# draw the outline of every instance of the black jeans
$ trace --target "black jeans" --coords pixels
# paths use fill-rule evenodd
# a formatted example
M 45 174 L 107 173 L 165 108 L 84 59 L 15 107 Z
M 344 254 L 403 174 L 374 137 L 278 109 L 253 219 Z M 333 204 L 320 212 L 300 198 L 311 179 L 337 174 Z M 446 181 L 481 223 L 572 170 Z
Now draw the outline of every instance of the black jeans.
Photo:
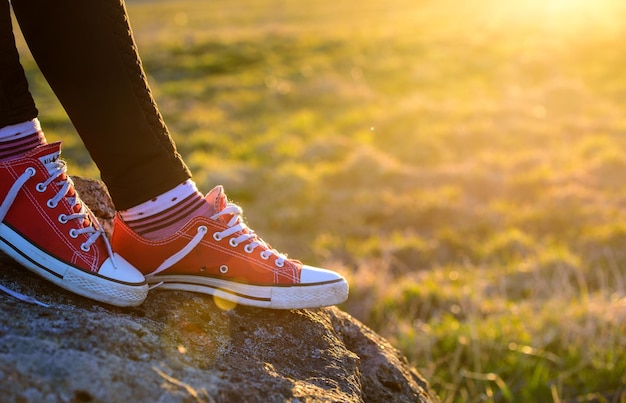
M 149 89 L 132 34 L 123 0 L 12 0 L 13 9 L 30 50 L 43 74 L 63 106 L 97 166 L 118 210 L 123 210 L 145 201 L 177 185 L 190 177 L 190 173 L 177 151 Z M 38 112 L 28 88 L 23 69 L 20 64 L 11 25 L 8 0 L 0 0 L 0 127 L 36 118 Z

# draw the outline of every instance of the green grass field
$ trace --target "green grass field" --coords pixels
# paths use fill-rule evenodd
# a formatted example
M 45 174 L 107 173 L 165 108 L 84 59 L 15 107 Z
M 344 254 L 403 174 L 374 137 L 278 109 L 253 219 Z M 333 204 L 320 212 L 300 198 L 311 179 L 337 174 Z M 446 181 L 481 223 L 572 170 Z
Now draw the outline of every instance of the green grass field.
M 153 91 L 180 149 L 204 192 L 216 184 L 224 184 L 229 196 L 244 207 L 249 225 L 277 248 L 310 263 L 329 266 L 351 279 L 351 299 L 341 307 L 392 341 L 429 380 L 443 402 L 511 401 L 522 402 L 626 402 L 626 51 L 626 4 L 618 0 L 398 0 L 289 2 L 280 0 L 220 0 L 212 1 L 130 1 L 130 17 Z M 23 58 L 41 113 L 41 120 L 49 140 L 65 139 L 64 154 L 76 174 L 98 175 L 64 113 L 25 51 Z

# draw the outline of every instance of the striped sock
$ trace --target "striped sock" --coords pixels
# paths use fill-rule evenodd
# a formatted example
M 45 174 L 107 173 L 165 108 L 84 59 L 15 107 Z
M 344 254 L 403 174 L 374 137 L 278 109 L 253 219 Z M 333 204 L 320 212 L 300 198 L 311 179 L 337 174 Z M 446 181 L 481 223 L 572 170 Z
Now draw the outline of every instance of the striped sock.
M 6 126 L 0 129 L 0 161 L 8 160 L 20 157 L 36 147 L 40 145 L 46 144 L 46 140 L 38 119 L 35 119 L 14 125 Z
M 124 211 L 119 212 L 121 217 L 129 227 L 139 235 L 147 239 L 163 239 L 173 234 L 185 225 L 191 218 L 201 215 L 211 215 L 211 206 L 197 189 L 195 183 L 191 180 L 187 180 L 176 187 L 148 201 Z

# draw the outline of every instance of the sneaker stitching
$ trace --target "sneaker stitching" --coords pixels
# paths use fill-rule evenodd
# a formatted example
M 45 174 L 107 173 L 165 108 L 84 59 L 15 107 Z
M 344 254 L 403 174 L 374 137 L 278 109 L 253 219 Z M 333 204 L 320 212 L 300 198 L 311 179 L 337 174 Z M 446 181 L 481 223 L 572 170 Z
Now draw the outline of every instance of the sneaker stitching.
M 42 164 L 37 161 L 30 161 L 23 159 L 19 163 L 5 164 L 11 174 L 12 180 L 17 180 L 18 174 L 17 166 L 24 166 L 35 165 L 36 174 L 31 178 L 33 182 L 25 184 L 23 188 L 24 194 L 46 224 L 56 235 L 72 253 L 72 257 L 68 260 L 73 264 L 81 267 L 86 265 L 90 272 L 98 272 L 97 264 L 100 260 L 101 256 L 98 248 L 92 248 L 93 254 L 85 253 L 79 253 L 74 245 L 66 238 L 70 234 L 66 234 L 58 228 L 48 214 L 46 208 L 42 207 L 33 193 L 33 187 L 41 181 L 42 171 L 46 173 L 46 169 Z M 53 181 L 47 188 L 45 192 L 57 193 L 60 189 Z M 64 196 L 61 200 L 63 207 L 66 211 L 72 211 L 72 207 Z
M 193 219 L 173 236 L 160 240 L 147 240 L 130 229 L 121 219 L 118 214 L 117 219 L 122 223 L 117 230 L 123 230 L 126 235 L 130 236 L 137 242 L 147 246 L 155 247 L 170 244 L 174 238 L 183 238 L 188 243 L 193 237 L 186 232 L 191 228 L 196 228 L 201 225 L 206 225 L 209 229 L 209 237 L 202 239 L 196 248 L 201 246 L 215 249 L 219 252 L 226 254 L 230 256 L 239 258 L 260 267 L 265 270 L 273 273 L 275 283 L 279 282 L 281 276 L 293 283 L 299 283 L 298 269 L 289 261 L 289 269 L 286 261 L 285 267 L 280 268 L 272 264 L 265 263 L 255 259 L 245 252 L 239 252 L 230 247 L 225 247 L 212 240 L 212 233 L 218 228 L 220 232 L 228 228 L 228 227 L 205 217 L 196 217 Z M 182 260 L 163 272 L 184 264 L 188 257 L 187 255 Z M 223 241 L 228 239 L 224 237 Z
M 97 272 L 98 270 L 97 263 L 100 259 L 99 251 L 98 248 L 92 248 L 94 254 L 85 253 L 77 248 L 71 241 L 66 238 L 69 236 L 69 229 L 66 233 L 58 228 L 52 219 L 47 213 L 46 209 L 41 207 L 38 203 L 33 202 L 34 198 L 31 189 L 27 189 L 29 197 L 47 223 L 60 238 L 66 246 L 71 250 L 73 254 L 70 262 L 76 265 L 82 264 L 87 266 L 91 272 Z M 63 208 L 67 211 L 71 211 L 72 207 L 64 197 L 61 201 Z M 53 192 L 58 191 L 58 187 L 55 183 L 54 186 L 50 188 Z M 79 234 L 76 239 L 79 240 L 81 236 L 86 237 L 86 234 Z
M 59 268 L 67 268 L 66 273 L 54 271 L 49 267 L 50 261 L 30 257 L 10 243 L 10 238 L 4 240 L 12 253 L 25 259 L 25 266 L 43 275 L 47 271 L 54 274 L 55 278 L 52 282 L 78 294 L 103 302 L 119 306 L 134 306 L 144 300 L 148 287 L 145 280 L 138 286 L 133 283 L 126 283 L 116 278 L 98 274 L 102 266 L 98 264 L 109 256 L 110 260 L 108 268 L 117 269 L 113 253 L 102 229 L 90 210 L 79 197 L 70 176 L 66 174 L 64 162 L 54 167 L 42 163 L 37 157 L 41 157 L 44 151 L 58 151 L 59 147 L 51 145 L 40 152 L 28 153 L 22 157 L 0 162 L 0 203 L 3 195 L 9 196 L 3 216 L 2 225 L 21 242 L 26 242 L 29 246 L 40 250 L 42 254 L 58 260 Z M 47 193 L 36 192 L 35 185 L 41 181 L 41 177 L 50 178 L 49 171 L 53 175 L 63 172 L 48 185 Z M 60 213 L 73 215 L 70 225 L 64 226 L 59 222 L 58 217 Z M 71 227 L 82 232 L 76 240 L 70 239 L 68 231 Z M 50 200 L 58 200 L 55 208 L 47 207 L 46 196 L 54 196 Z M 109 286 L 109 281 L 126 285 L 127 289 Z M 90 251 L 86 252 L 77 245 L 87 243 L 91 246 Z M 32 170 L 34 175 L 22 180 L 23 174 Z M 136 270 L 128 265 L 121 265 L 125 268 Z M 102 280 L 90 280 L 99 276 Z M 17 192 L 10 191 L 17 188 Z
M 238 251 L 233 247 L 229 245 L 227 247 L 220 245 L 216 243 L 212 243 L 210 242 L 201 242 L 201 244 L 218 249 L 229 255 L 234 257 L 238 257 L 245 261 L 254 263 L 269 271 L 276 271 L 280 268 L 272 264 L 268 264 L 257 260 L 250 256 L 250 254 L 244 252 L 242 253 Z
M 259 265 L 263 268 L 274 273 L 283 271 L 281 269 L 285 268 L 289 262 L 289 266 L 294 264 L 285 259 L 285 266 L 279 267 L 272 263 L 265 263 L 265 261 L 260 261 L 254 258 L 253 254 L 239 251 L 230 245 L 226 246 L 221 245 L 215 241 L 212 241 L 212 237 L 209 239 L 204 239 L 199 243 L 210 246 L 213 245 L 213 247 L 218 248 L 231 256 L 239 257 L 243 260 Z M 284 273 L 280 273 L 288 278 L 295 279 L 297 270 L 292 267 L 291 270 L 291 275 Z M 229 227 L 221 225 L 211 225 L 211 227 L 218 228 L 228 229 Z M 221 242 L 229 242 L 228 239 L 232 238 L 236 235 L 234 234 L 229 237 L 223 238 Z M 252 242 L 252 239 L 241 243 L 237 246 L 241 246 L 242 244 Z M 212 224 L 215 220 L 209 220 L 208 224 Z M 257 251 L 260 253 L 267 249 Z M 262 248 L 261 244 L 256 248 Z

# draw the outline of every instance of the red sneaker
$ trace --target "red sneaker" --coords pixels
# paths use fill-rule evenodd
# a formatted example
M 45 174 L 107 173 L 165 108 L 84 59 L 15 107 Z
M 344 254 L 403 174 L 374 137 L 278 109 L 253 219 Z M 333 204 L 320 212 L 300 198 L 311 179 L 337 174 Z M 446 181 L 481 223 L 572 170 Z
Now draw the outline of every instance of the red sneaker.
M 144 276 L 120 256 L 112 252 L 109 242 L 93 215 L 77 196 L 70 178 L 66 174 L 65 162 L 59 159 L 60 142 L 37 147 L 22 157 L 0 162 L 0 249 L 27 268 L 61 287 L 80 295 L 117 306 L 135 306 L 142 303 L 149 291 Z
M 183 228 L 170 237 L 159 240 L 150 240 L 143 238 L 129 228 L 118 214 L 115 218 L 112 240 L 113 247 L 132 264 L 144 273 L 149 283 L 161 283 L 161 288 L 192 291 L 210 294 L 244 305 L 278 309 L 311 308 L 338 304 L 346 300 L 348 295 L 348 285 L 345 279 L 335 272 L 304 265 L 298 261 L 290 259 L 274 250 L 243 223 L 241 207 L 228 202 L 221 186 L 217 186 L 205 198 L 213 207 L 214 214 L 209 217 L 200 216 L 192 218 Z

